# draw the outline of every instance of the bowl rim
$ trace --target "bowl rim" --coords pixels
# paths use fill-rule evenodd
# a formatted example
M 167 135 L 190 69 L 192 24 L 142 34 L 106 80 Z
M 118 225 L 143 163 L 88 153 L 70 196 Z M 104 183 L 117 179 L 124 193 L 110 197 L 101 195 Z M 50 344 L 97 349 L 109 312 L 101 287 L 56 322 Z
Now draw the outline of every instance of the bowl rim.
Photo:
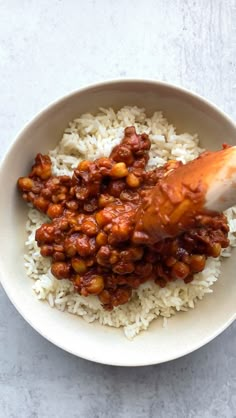
M 103 88 L 124 84 L 137 83 L 149 85 L 150 87 L 153 85 L 165 87 L 177 92 L 186 94 L 208 106 L 226 120 L 227 123 L 236 130 L 236 123 L 221 109 L 209 100 L 197 93 L 173 83 L 152 79 L 130 78 L 126 78 L 122 79 L 114 79 L 93 83 L 72 91 L 52 101 L 41 109 L 33 118 L 26 122 L 22 128 L 17 132 L 5 153 L 4 153 L 0 162 L 0 177 L 4 170 L 7 160 L 16 144 L 20 141 L 22 136 L 28 128 L 55 106 L 59 105 L 76 95 L 83 93 L 92 89 Z M 3 273 L 4 269 L 4 262 L 2 258 L 0 258 L 0 282 L 6 294 L 13 305 L 29 325 L 48 341 L 67 352 L 81 358 L 101 364 L 115 366 L 132 367 L 153 365 L 168 362 L 180 358 L 195 351 L 208 343 L 218 336 L 236 320 L 236 312 L 224 323 L 218 329 L 199 341 L 199 343 L 190 348 L 183 350 L 181 354 L 172 355 L 167 359 L 159 361 L 147 361 L 136 361 L 135 363 L 129 364 L 124 361 L 118 361 L 108 362 L 99 358 L 95 358 L 86 353 L 78 353 L 78 350 L 70 349 L 60 342 L 56 341 L 43 331 L 40 326 L 35 325 L 33 321 L 25 314 L 21 306 L 14 300 L 14 296 L 6 278 Z
M 159 80 L 152 79 L 130 78 L 125 78 L 123 79 L 114 79 L 103 81 L 99 81 L 71 91 L 51 101 L 35 114 L 32 119 L 28 120 L 16 133 L 14 137 L 9 146 L 2 157 L 0 161 L 0 175 L 3 168 L 4 163 L 10 153 L 12 149 L 19 140 L 21 135 L 27 130 L 29 126 L 37 121 L 41 117 L 45 114 L 52 108 L 62 103 L 68 99 L 81 93 L 86 92 L 86 90 L 94 89 L 111 85 L 122 84 L 139 83 L 143 83 L 151 86 L 153 84 L 172 89 L 187 94 L 200 101 L 214 110 L 219 113 L 222 117 L 226 119 L 229 124 L 236 128 L 236 122 L 234 122 L 230 116 L 228 116 L 226 112 L 212 102 L 196 92 L 181 86 L 176 83 L 171 83 Z

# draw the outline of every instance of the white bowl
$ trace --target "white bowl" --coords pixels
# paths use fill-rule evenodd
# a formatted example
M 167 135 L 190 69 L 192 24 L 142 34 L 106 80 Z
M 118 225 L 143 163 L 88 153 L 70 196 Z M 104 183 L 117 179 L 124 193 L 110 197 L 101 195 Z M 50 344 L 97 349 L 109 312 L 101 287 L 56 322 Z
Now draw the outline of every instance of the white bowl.
M 164 362 L 187 354 L 207 343 L 223 331 L 236 318 L 236 281 L 234 275 L 235 268 L 233 258 L 227 259 L 223 264 L 221 277 L 213 287 L 214 292 L 197 303 L 196 308 L 185 313 L 179 313 L 168 322 L 168 329 L 163 328 L 161 319 L 154 321 L 148 330 L 142 333 L 131 342 L 125 338 L 122 330 L 102 326 L 97 323 L 89 324 L 76 316 L 50 308 L 47 303 L 37 301 L 32 292 L 32 282 L 26 275 L 23 264 L 24 243 L 26 235 L 25 227 L 27 208 L 17 192 L 16 184 L 17 178 L 29 170 L 37 152 L 45 153 L 59 141 L 68 122 L 82 113 L 96 111 L 99 106 L 119 108 L 124 105 L 134 105 L 145 107 L 149 113 L 158 109 L 163 110 L 168 119 L 180 130 L 199 134 L 202 146 L 213 150 L 221 147 L 222 142 L 235 143 L 236 128 L 232 121 L 221 111 L 204 99 L 186 90 L 161 82 L 133 80 L 107 82 L 82 89 L 63 98 L 50 106 L 33 119 L 17 137 L 4 159 L 0 169 L 0 243 L 1 253 L 0 266 L 1 282 L 10 299 L 20 313 L 33 328 L 50 341 L 67 351 L 83 358 L 106 364 L 128 366 L 148 365 Z

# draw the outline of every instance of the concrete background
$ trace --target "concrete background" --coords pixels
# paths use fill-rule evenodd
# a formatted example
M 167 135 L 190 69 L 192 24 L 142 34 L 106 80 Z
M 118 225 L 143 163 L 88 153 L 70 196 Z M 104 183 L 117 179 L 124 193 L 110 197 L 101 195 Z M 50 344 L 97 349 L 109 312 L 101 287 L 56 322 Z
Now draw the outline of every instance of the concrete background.
M 65 1 L 61 0 L 0 0 L 0 158 L 4 154 L 17 132 L 33 115 L 50 102 L 74 89 L 96 81 L 113 78 L 134 77 L 154 78 L 173 82 L 191 89 L 212 100 L 236 120 L 236 2 L 232 0 L 135 0 L 71 0 Z M 176 361 L 152 367 L 124 369 L 94 364 L 65 353 L 42 338 L 17 313 L 2 289 L 0 289 L 0 418 L 73 417 L 109 418 L 138 417 L 183 418 L 236 417 L 236 323 L 207 346 L 194 353 Z M 4 249 L 0 251 L 4 257 Z

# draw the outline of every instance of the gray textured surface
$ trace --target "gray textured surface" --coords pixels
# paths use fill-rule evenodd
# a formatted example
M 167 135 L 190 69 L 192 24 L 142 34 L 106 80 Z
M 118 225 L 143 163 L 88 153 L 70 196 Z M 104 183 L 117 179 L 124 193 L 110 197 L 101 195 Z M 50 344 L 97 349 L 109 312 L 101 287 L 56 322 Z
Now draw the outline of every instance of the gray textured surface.
M 155 78 L 177 83 L 198 92 L 214 102 L 236 119 L 236 3 L 232 0 L 170 0 L 153 1 L 100 0 L 78 1 L 34 0 L 0 0 L 0 131 L 0 157 L 2 157 L 15 134 L 34 114 L 49 102 L 71 90 L 92 82 L 109 78 L 134 77 Z M 97 365 L 74 357 L 58 349 L 38 335 L 19 315 L 9 301 L 4 292 L 0 289 L 0 418 L 67 417 L 115 417 L 206 418 L 210 417 L 229 418 L 236 417 L 236 323 L 214 341 L 196 352 L 182 359 L 154 367 L 126 369 Z

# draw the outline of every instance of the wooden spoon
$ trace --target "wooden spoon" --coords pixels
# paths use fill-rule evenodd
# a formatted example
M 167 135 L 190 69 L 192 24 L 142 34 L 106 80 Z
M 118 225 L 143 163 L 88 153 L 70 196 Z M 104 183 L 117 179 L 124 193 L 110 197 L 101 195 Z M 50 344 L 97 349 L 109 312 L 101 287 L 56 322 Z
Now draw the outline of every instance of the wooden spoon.
M 202 154 L 196 159 L 188 163 L 170 171 L 154 188 L 147 191 L 144 196 L 142 204 L 137 214 L 135 230 L 133 236 L 133 242 L 138 243 L 146 243 L 153 244 L 165 238 L 176 236 L 194 226 L 197 215 L 213 215 L 223 211 L 236 204 L 236 146 L 230 147 L 225 146 L 222 150 L 215 152 L 206 152 Z

